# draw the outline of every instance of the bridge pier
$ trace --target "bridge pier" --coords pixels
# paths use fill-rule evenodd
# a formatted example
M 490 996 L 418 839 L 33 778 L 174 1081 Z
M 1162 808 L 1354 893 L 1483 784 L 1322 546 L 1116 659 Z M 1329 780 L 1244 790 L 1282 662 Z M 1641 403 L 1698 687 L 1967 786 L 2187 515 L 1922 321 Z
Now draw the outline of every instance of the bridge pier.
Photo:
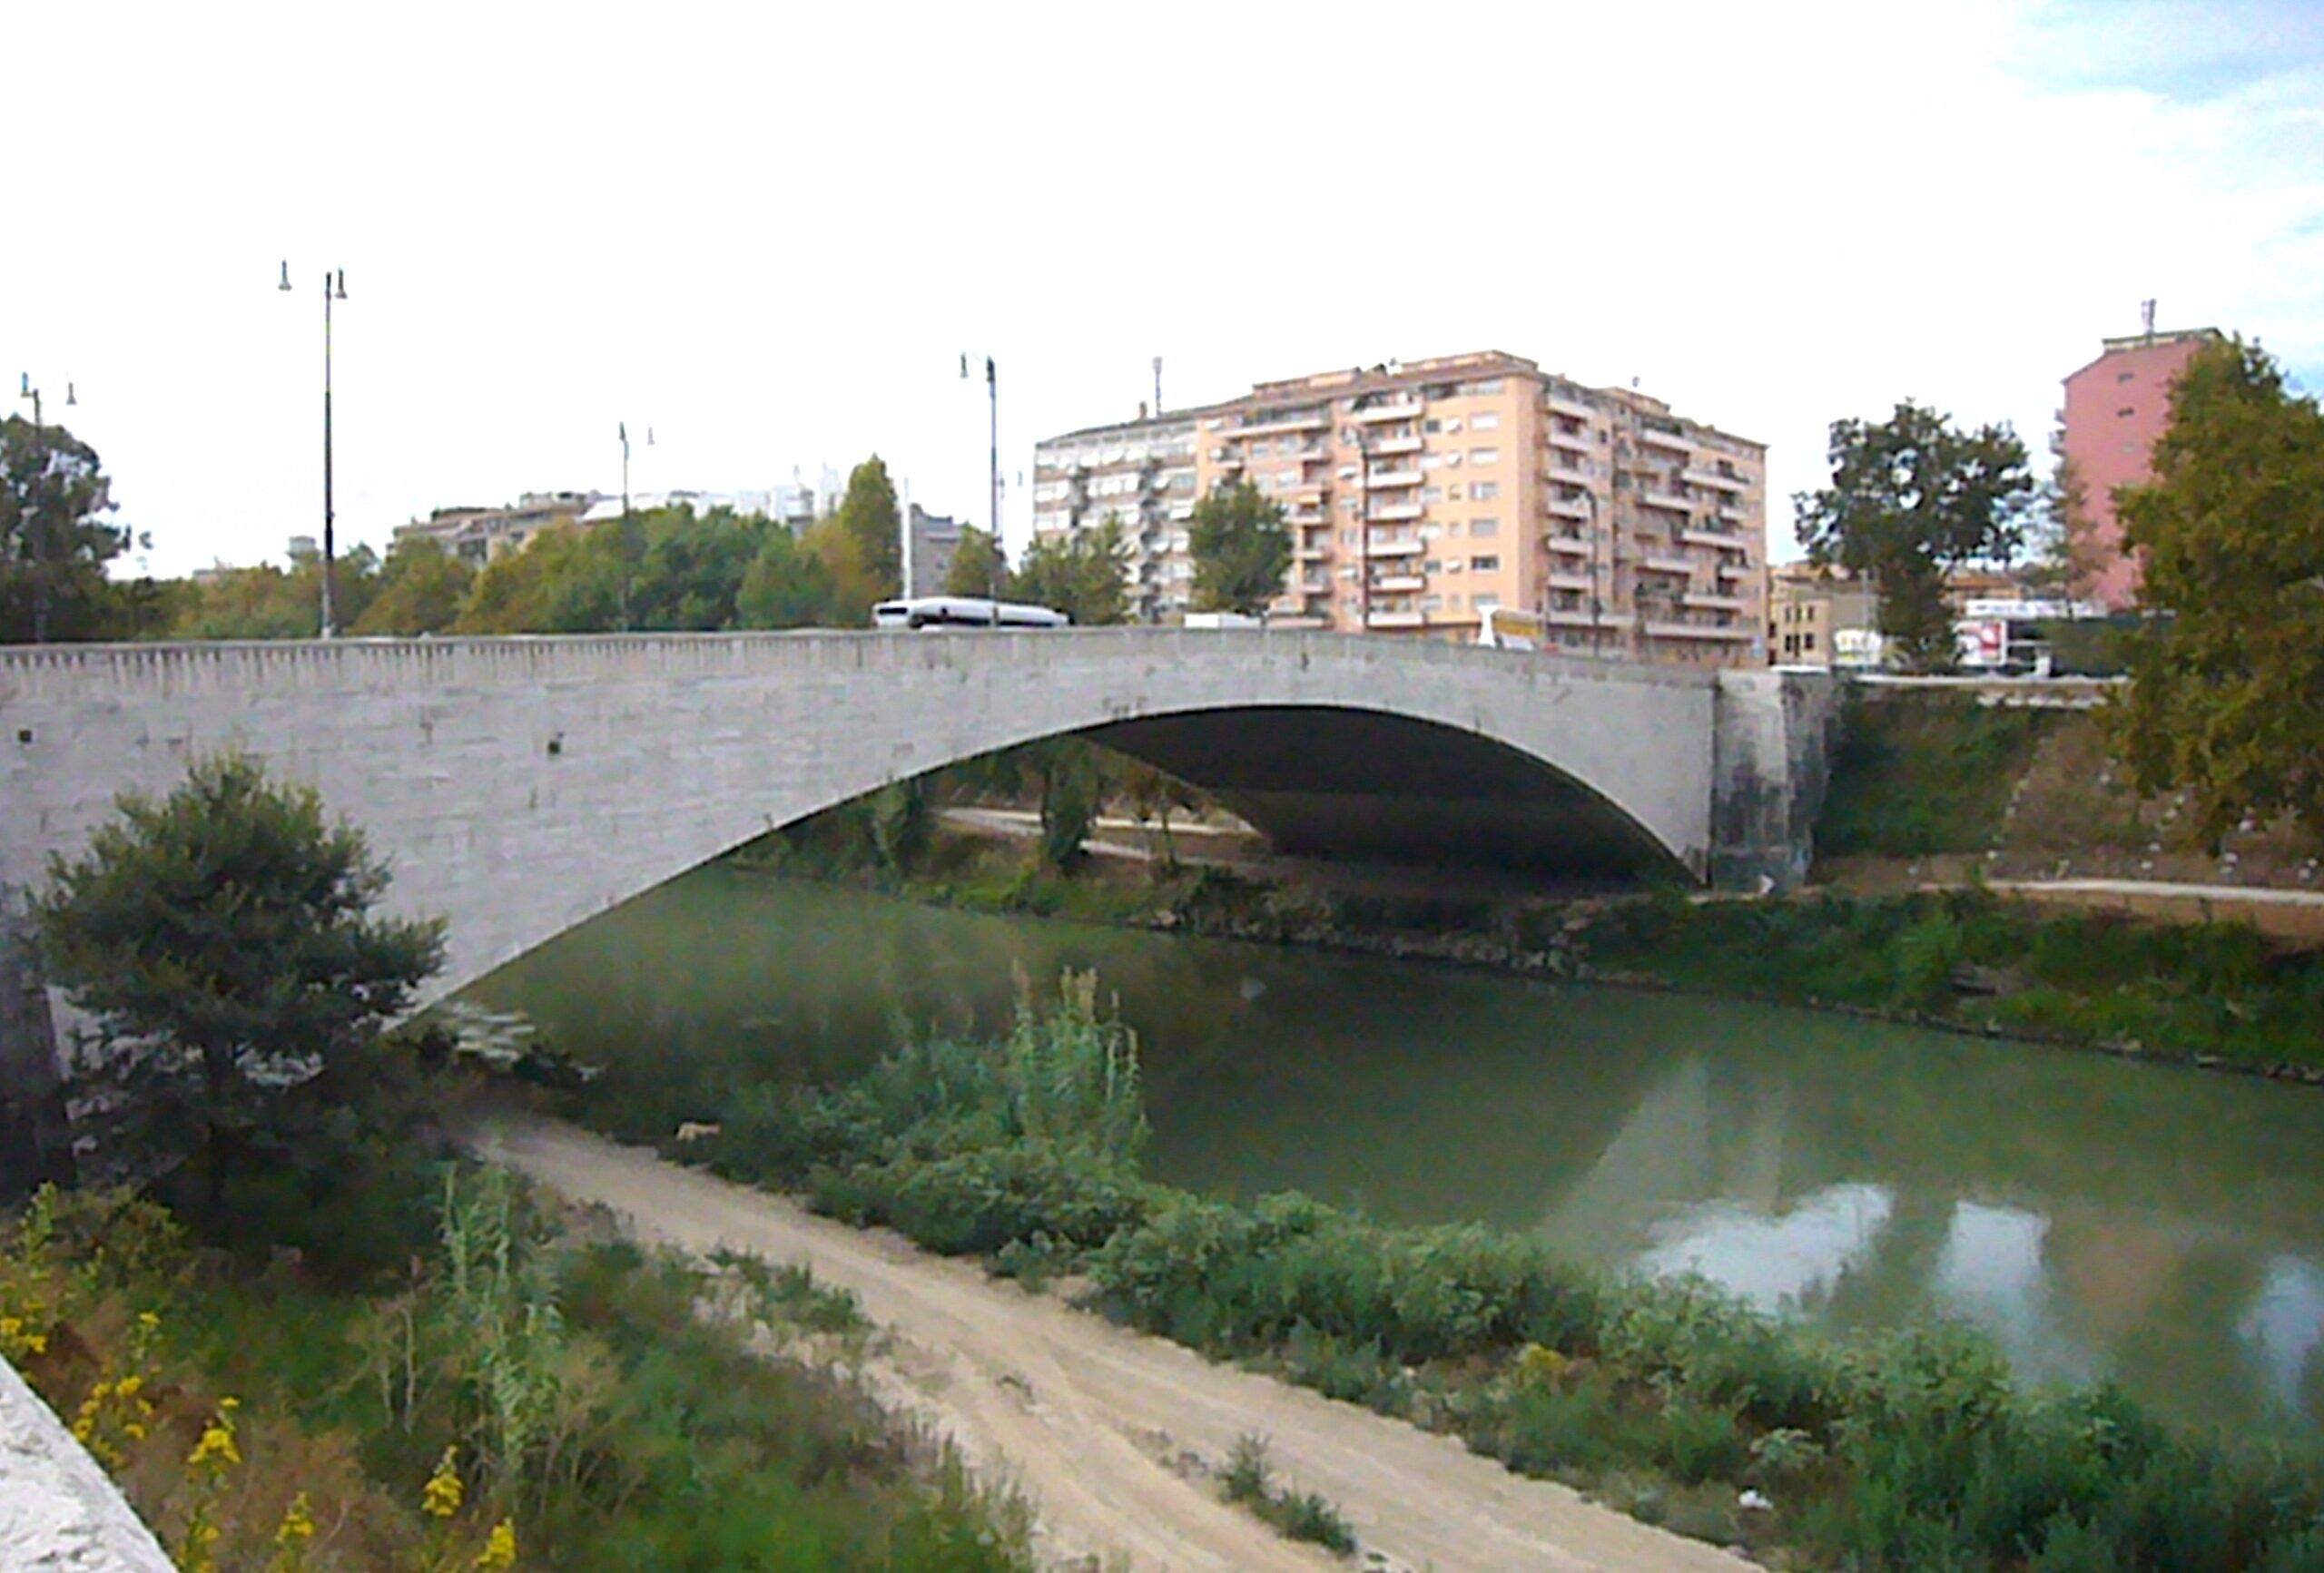
M 1720 673 L 1714 707 L 1709 881 L 1717 889 L 1741 891 L 1788 890 L 1806 881 L 1812 860 L 1814 828 L 1821 809 L 1841 719 L 1840 680 L 1825 673 L 1736 671 Z

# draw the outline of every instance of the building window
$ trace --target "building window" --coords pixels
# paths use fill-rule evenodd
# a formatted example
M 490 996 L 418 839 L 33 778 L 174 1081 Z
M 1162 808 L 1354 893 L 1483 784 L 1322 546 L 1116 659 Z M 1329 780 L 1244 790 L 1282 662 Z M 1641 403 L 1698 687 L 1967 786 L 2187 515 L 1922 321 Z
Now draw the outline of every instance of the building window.
M 1484 516 L 1472 519 L 1469 524 L 1469 530 L 1472 536 L 1484 537 L 1496 536 L 1498 532 L 1498 519 L 1494 516 Z
M 1477 447 L 1470 450 L 1469 457 L 1471 462 L 1477 465 L 1492 465 L 1499 462 L 1500 455 L 1497 447 Z
M 1442 487 L 1433 486 L 1423 488 L 1423 500 L 1424 504 L 1433 504 L 1442 501 Z
M 1435 418 L 1430 418 L 1423 421 L 1423 432 L 1429 434 L 1436 434 L 1442 430 L 1442 421 Z
M 1491 595 L 1481 595 L 1474 597 L 1472 604 L 1474 610 L 1480 613 L 1487 613 L 1499 609 L 1502 604 L 1498 596 Z
M 1472 484 L 1470 488 L 1471 500 L 1481 501 L 1497 500 L 1499 493 L 1498 481 L 1481 481 Z
M 1804 651 L 1813 652 L 1817 645 L 1817 635 L 1812 630 L 1802 634 L 1801 638 L 1801 644 Z
M 1462 420 L 1458 417 L 1449 418 L 1445 421 L 1444 429 L 1448 434 L 1460 432 L 1462 428 Z
M 1457 484 L 1447 487 L 1447 500 L 1455 501 L 1462 500 L 1462 487 Z
M 2118 418 L 2133 417 L 2136 412 L 2134 407 L 2124 407 L 2118 409 Z
M 2117 384 L 2130 382 L 2133 379 L 2134 372 L 2126 369 L 2117 372 Z
M 1471 419 L 1471 429 L 1478 431 L 1497 429 L 1500 424 L 1499 413 L 1484 412 L 1474 415 Z
M 1441 559 L 1428 558 L 1423 561 L 1423 575 L 1436 575 L 1444 571 Z
M 1481 572 L 1497 572 L 1501 566 L 1498 555 L 1478 555 L 1470 559 L 1470 566 L 1472 571 Z

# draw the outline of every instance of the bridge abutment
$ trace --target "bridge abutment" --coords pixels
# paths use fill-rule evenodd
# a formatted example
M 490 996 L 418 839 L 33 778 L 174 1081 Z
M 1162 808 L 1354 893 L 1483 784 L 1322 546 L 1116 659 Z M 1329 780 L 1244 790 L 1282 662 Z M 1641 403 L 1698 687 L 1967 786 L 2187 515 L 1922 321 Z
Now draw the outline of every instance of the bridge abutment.
M 1820 813 L 1841 718 L 1840 680 L 1823 672 L 1722 672 L 1715 702 L 1709 880 L 1718 889 L 1743 891 L 1787 890 L 1806 881 L 1813 858 L 1815 824 Z

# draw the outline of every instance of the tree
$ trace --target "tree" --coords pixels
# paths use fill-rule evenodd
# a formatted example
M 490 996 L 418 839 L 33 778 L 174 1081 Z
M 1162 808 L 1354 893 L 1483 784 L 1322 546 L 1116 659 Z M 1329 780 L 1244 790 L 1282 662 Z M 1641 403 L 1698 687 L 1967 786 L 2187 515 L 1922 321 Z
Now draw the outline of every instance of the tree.
M 740 516 L 723 506 L 697 517 L 689 506 L 655 511 L 645 521 L 644 552 L 632 589 L 629 627 L 658 631 L 713 631 L 737 626 L 738 599 L 748 572 L 769 533 L 780 530 L 763 517 Z
M 1126 619 L 1128 603 L 1126 575 L 1128 555 L 1118 521 L 1109 516 L 1100 526 L 1037 539 L 1026 554 L 1010 584 L 1011 594 L 1023 600 L 1066 613 L 1079 626 L 1118 624 Z
M 320 796 L 309 787 L 274 784 L 247 758 L 225 756 L 199 761 L 165 800 L 125 792 L 77 860 L 54 858 L 34 918 L 51 975 L 98 1023 L 105 1045 L 96 1072 L 107 1087 L 92 1104 L 110 1112 L 155 1169 L 198 1162 L 212 1221 L 221 1219 L 228 1178 L 264 1165 L 293 1141 L 294 1091 L 364 1051 L 442 961 L 444 924 L 373 917 L 389 876 L 357 829 L 327 821 Z
M 397 541 L 390 548 L 376 595 L 350 628 L 356 634 L 408 636 L 447 630 L 457 621 L 477 576 L 475 568 L 430 537 L 414 536 Z
M 2006 562 L 2016 553 L 2039 498 L 2023 444 L 2004 423 L 1962 432 L 1946 417 L 1907 400 L 1885 423 L 1837 420 L 1830 428 L 1828 455 L 1833 477 L 1827 488 L 1795 496 L 1799 537 L 1815 565 L 1842 566 L 1870 578 L 1878 595 L 1879 632 L 1909 671 L 1949 671 L 1958 661 L 1951 609 L 1945 596 L 1945 575 L 1970 561 Z
M 1196 505 L 1189 530 L 1189 550 L 1194 565 L 1193 596 L 1196 610 L 1259 614 L 1283 591 L 1294 551 L 1282 505 L 1266 498 L 1246 480 L 1220 485 Z
M 2129 693 L 2113 716 L 2117 736 L 2142 790 L 2186 790 L 2195 832 L 2213 844 L 2241 818 L 2292 812 L 2313 832 L 2324 836 L 2324 417 L 2315 398 L 2290 392 L 2279 365 L 2257 346 L 2238 340 L 2206 349 L 2186 365 L 2173 390 L 2171 425 L 2152 453 L 2152 481 L 2116 493 L 2127 546 L 2144 554 L 2141 599 L 2146 624 L 2132 644 Z
M 101 517 L 113 507 L 96 452 L 61 426 L 39 425 L 12 415 L 0 422 L 0 643 L 45 643 L 53 639 L 87 639 L 107 635 L 112 599 L 103 566 L 128 548 L 131 532 Z
M 807 544 L 786 529 L 775 526 L 767 533 L 744 574 L 736 599 L 737 627 L 779 629 L 818 625 L 833 622 L 839 595 L 839 585 L 827 565 Z
M 1010 593 L 1011 577 L 1005 555 L 990 533 L 972 526 L 964 526 L 940 588 L 945 595 L 980 598 Z
M 612 632 L 620 625 L 626 581 L 618 532 L 568 525 L 543 530 L 520 548 L 491 561 L 478 577 L 453 630 L 464 634 L 561 634 Z
M 884 462 L 875 454 L 853 468 L 844 496 L 830 520 L 852 548 L 854 565 L 868 581 L 871 601 L 891 598 L 901 593 L 901 516 L 896 494 Z M 869 602 L 862 610 L 868 614 Z

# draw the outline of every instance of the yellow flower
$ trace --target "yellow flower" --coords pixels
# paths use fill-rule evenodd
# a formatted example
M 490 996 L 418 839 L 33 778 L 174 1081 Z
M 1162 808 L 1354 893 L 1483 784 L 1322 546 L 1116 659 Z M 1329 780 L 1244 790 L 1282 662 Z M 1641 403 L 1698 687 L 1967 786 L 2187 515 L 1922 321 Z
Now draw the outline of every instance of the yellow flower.
M 456 1468 L 457 1446 L 452 1446 L 446 1449 L 434 1472 L 425 1485 L 423 1495 L 423 1510 L 430 1516 L 439 1519 L 449 1519 L 458 1511 L 463 1499 L 463 1487 Z
M 316 1526 L 311 1514 L 308 1495 L 302 1491 L 296 1496 L 287 1509 L 273 1539 L 279 1547 L 290 1548 L 310 1539 L 315 1533 Z
M 482 1573 L 504 1573 L 514 1566 L 517 1554 L 517 1545 L 511 1520 L 504 1519 L 492 1529 L 484 1546 L 474 1560 L 473 1567 Z
M 160 1319 L 157 1313 L 149 1310 L 140 1312 L 137 1319 L 141 1326 L 150 1331 L 158 1329 L 160 1325 Z
M 210 1468 L 219 1470 L 241 1464 L 242 1460 L 231 1415 L 237 1402 L 230 1398 L 221 1401 L 219 1414 L 205 1428 L 195 1447 L 185 1460 L 188 1469 Z

